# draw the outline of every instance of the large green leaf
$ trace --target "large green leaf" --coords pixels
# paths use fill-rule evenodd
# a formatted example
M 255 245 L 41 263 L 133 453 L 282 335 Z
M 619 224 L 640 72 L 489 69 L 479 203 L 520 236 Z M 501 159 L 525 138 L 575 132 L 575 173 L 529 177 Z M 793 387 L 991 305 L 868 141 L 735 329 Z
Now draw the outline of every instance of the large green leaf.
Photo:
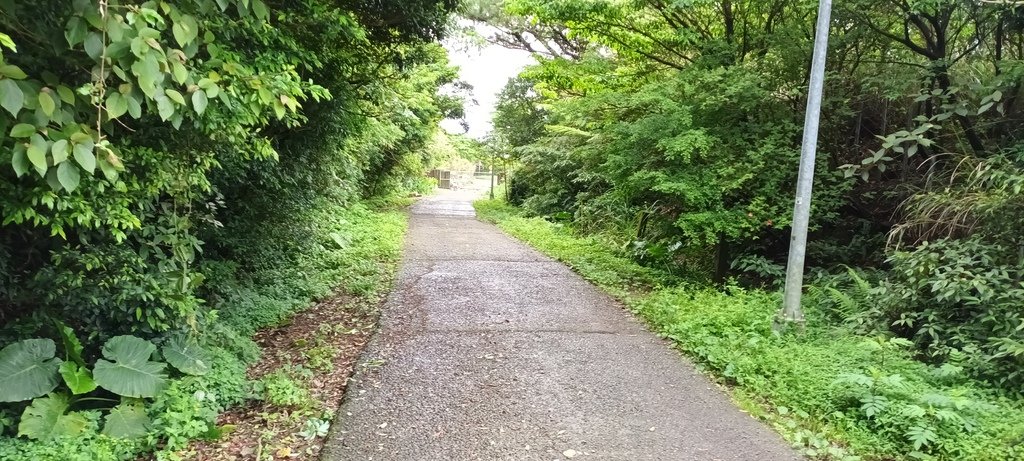
M 208 98 L 205 92 L 196 90 L 192 95 L 191 98 L 193 104 L 193 108 L 197 114 L 202 115 L 204 112 L 208 104 Z
M 95 389 L 97 385 L 93 379 L 91 374 L 87 368 L 76 363 L 68 361 L 61 364 L 59 371 L 64 381 L 72 392 L 75 395 L 87 393 Z
M 13 115 L 16 116 L 23 107 L 25 98 L 23 92 L 17 84 L 12 79 L 0 79 L 0 107 L 2 107 Z
M 184 47 L 198 36 L 198 23 L 192 16 L 182 15 L 172 27 L 172 33 L 179 46 Z
M 36 133 L 36 129 L 34 125 L 26 123 L 19 123 L 14 125 L 9 133 L 11 137 L 18 138 L 26 138 L 31 136 Z
M 54 164 L 58 164 L 64 162 L 68 157 L 68 144 L 67 140 L 61 139 L 54 142 L 51 146 L 51 153 Z
M 102 54 L 104 46 L 102 35 L 96 32 L 91 32 L 86 37 L 84 43 L 84 47 L 89 57 L 95 60 L 98 60 Z
M 61 186 L 69 192 L 73 192 L 80 185 L 80 172 L 78 167 L 66 162 L 60 164 L 57 168 L 57 176 Z
M 107 360 L 100 359 L 96 363 L 93 371 L 94 379 L 99 386 L 117 394 L 128 397 L 154 397 L 161 392 L 167 383 L 164 363 L 149 360 L 157 348 L 151 342 L 129 335 L 113 337 L 103 346 L 102 353 Z
M 114 91 L 116 92 L 111 92 L 106 101 L 106 110 L 110 119 L 118 118 L 128 111 L 128 103 L 125 97 L 121 93 Z
M 74 436 L 80 434 L 87 425 L 87 420 L 83 415 L 74 412 L 65 414 L 70 405 L 68 396 L 57 393 L 52 393 L 45 397 L 35 399 L 23 412 L 18 429 L 18 435 L 27 437 L 31 439 L 49 439 L 59 437 Z
M 57 86 L 57 91 L 58 95 L 63 102 L 69 104 L 74 105 L 75 101 L 75 97 L 74 93 L 71 89 L 63 85 Z
M 27 78 L 27 76 L 23 70 L 17 66 L 8 64 L 4 65 L 0 65 L 0 75 L 13 79 L 17 80 L 21 80 Z
M 12 150 L 13 155 L 12 158 L 12 166 L 17 176 L 20 177 L 27 173 L 31 165 L 30 161 L 28 160 L 26 148 L 23 144 L 16 144 Z
M 160 70 L 160 65 L 155 53 L 147 53 L 144 58 L 135 62 L 131 67 L 132 73 L 138 77 L 139 88 L 148 96 L 152 98 L 156 96 L 156 89 L 163 76 Z
M 200 347 L 196 341 L 180 335 L 171 338 L 162 348 L 163 355 L 169 364 L 180 371 L 187 374 L 194 375 L 205 375 L 209 370 L 209 359 L 205 351 Z
M 102 433 L 111 437 L 122 438 L 136 438 L 146 435 L 149 429 L 150 424 L 150 420 L 146 413 L 143 403 L 136 399 L 124 399 L 122 403 L 112 409 L 105 418 L 105 422 Z
M 84 360 L 81 355 L 84 348 L 75 334 L 73 329 L 60 321 L 54 321 L 56 328 L 62 339 L 65 353 L 66 360 L 74 362 L 83 367 L 86 365 Z
M 86 143 L 76 143 L 73 148 L 73 156 L 80 166 L 87 172 L 91 174 L 95 171 L 96 165 L 96 159 L 93 150 L 93 144 L 90 142 Z
M 9 345 L 0 350 L 0 402 L 11 402 L 27 400 L 47 394 L 55 389 L 59 382 L 57 371 L 62 360 L 55 358 L 55 343 L 49 339 L 27 339 Z
M 33 134 L 31 137 L 31 141 L 27 148 L 27 157 L 40 174 L 43 175 L 48 169 L 48 165 L 46 159 L 46 153 L 49 149 L 49 146 L 43 138 L 37 134 Z
M 56 108 L 56 105 L 54 100 L 48 91 L 44 90 L 38 94 L 38 99 L 39 105 L 43 112 L 48 116 L 52 116 Z

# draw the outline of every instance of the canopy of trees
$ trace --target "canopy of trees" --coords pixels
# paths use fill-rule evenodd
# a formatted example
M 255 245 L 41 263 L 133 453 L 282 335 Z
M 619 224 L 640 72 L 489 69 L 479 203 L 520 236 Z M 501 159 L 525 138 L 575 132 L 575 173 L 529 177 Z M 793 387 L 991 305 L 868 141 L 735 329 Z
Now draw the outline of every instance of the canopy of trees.
M 538 215 L 570 214 L 578 230 L 608 234 L 642 262 L 721 281 L 732 276 L 749 285 L 778 284 L 786 255 L 817 1 L 655 1 L 509 0 L 500 7 L 480 3 L 469 8 L 471 16 L 499 28 L 492 41 L 535 53 L 540 61 L 506 86 L 495 119 L 497 136 L 508 144 L 519 165 L 510 185 L 513 200 Z M 1021 308 L 1024 303 L 1024 199 L 1024 147 L 1021 128 L 1024 64 L 1024 7 L 996 1 L 837 1 L 832 28 L 808 256 L 811 271 L 830 281 L 853 265 L 860 276 L 879 283 L 874 311 L 853 313 L 866 325 L 911 339 L 928 359 L 941 364 L 967 353 L 971 374 L 1012 388 L 1024 382 L 1024 325 Z
M 461 115 L 461 100 L 437 91 L 457 78 L 438 42 L 456 5 L 453 0 L 409 0 L 374 2 L 355 0 L 186 0 L 182 1 L 48 0 L 33 2 L 1 0 L 0 9 L 0 221 L 0 369 L 0 413 L 0 434 L 45 441 L 61 434 L 79 434 L 110 406 L 84 404 L 83 395 L 124 399 L 105 418 L 125 417 L 139 427 L 99 423 L 105 434 L 139 436 L 149 425 L 140 406 L 177 376 L 204 375 L 203 354 L 220 353 L 212 374 L 181 389 L 209 388 L 223 397 L 212 408 L 228 404 L 232 394 L 219 379 L 245 379 L 230 363 L 241 363 L 251 331 L 273 323 L 338 283 L 333 267 L 319 267 L 324 249 L 345 244 L 339 236 L 325 242 L 322 229 L 336 224 L 337 214 L 360 200 L 414 187 L 428 162 L 422 149 L 434 136 L 440 119 Z M 154 426 L 147 447 L 161 443 L 170 452 L 181 448 L 181 437 L 195 437 L 213 422 L 210 415 L 180 414 L 181 423 L 198 419 L 184 435 L 168 420 Z M 7 446 L 0 436 L 0 459 L 28 445 Z M 167 396 L 148 412 L 159 416 L 173 400 Z M 131 457 L 132 448 L 116 445 L 110 457 Z M 109 459 L 82 449 L 83 459 Z M 354 256 L 366 266 L 371 255 Z M 66 459 L 57 448 L 47 455 Z
M 610 277 L 589 265 L 600 257 L 572 253 L 570 242 L 603 242 L 651 270 L 670 272 L 675 281 L 630 306 L 720 378 L 767 407 L 768 419 L 811 457 L 827 459 L 1019 459 L 1021 428 L 1003 420 L 1019 411 L 1024 372 L 1024 124 L 1024 7 L 1018 2 L 943 0 L 857 0 L 834 2 L 808 250 L 808 323 L 805 337 L 773 335 L 767 328 L 786 262 L 818 0 L 507 0 L 499 4 L 471 3 L 466 14 L 497 29 L 490 41 L 532 53 L 539 61 L 506 85 L 495 115 L 495 145 L 515 159 L 509 190 L 512 203 L 584 236 L 566 237 L 533 221 L 509 220 L 505 228 L 547 246 L 601 283 Z M 900 365 L 861 356 L 844 345 L 854 343 L 885 357 L 907 350 Z M 967 397 L 999 405 L 959 403 L 949 412 L 938 408 Z M 698 288 L 707 283 L 725 287 L 724 293 Z M 970 423 L 972 415 L 988 414 L 986 423 Z

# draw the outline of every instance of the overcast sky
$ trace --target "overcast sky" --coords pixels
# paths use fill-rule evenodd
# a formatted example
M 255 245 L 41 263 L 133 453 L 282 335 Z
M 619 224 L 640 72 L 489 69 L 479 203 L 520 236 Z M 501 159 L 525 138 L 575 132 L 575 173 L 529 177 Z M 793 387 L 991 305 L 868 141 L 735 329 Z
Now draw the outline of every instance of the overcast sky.
M 466 102 L 466 120 L 469 125 L 468 135 L 477 138 L 483 138 L 492 130 L 491 119 L 498 94 L 510 78 L 514 77 L 526 66 L 534 62 L 529 53 L 519 50 L 511 50 L 495 45 L 480 46 L 467 43 L 463 40 L 447 40 L 444 45 L 448 51 L 451 63 L 459 67 L 460 79 L 473 86 L 472 96 Z M 444 120 L 441 125 L 451 133 L 463 133 L 463 128 L 457 120 Z M 475 24 L 474 28 L 480 34 L 485 36 L 493 33 L 493 29 L 485 25 Z

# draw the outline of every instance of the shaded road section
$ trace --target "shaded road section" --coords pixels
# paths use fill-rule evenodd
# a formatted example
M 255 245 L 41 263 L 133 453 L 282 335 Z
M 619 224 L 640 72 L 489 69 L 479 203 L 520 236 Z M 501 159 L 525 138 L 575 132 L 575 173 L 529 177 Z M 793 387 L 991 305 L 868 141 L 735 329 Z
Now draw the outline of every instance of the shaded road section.
M 404 256 L 396 285 L 383 310 L 380 330 L 366 351 L 340 410 L 322 459 L 329 461 L 360 460 L 679 460 L 766 461 L 800 459 L 779 436 L 735 407 L 728 398 L 665 343 L 649 332 L 618 303 L 565 267 L 474 218 L 470 192 L 446 192 L 420 201 L 413 207 Z

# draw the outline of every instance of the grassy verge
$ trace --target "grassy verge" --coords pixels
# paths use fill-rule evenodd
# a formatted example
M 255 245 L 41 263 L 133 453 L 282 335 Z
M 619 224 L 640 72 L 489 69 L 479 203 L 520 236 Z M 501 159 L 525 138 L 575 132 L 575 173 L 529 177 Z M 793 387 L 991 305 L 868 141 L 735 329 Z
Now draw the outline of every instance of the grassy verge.
M 182 376 L 169 380 L 169 386 L 145 407 L 146 421 L 138 423 L 144 432 L 128 440 L 102 434 L 103 420 L 100 411 L 78 410 L 84 424 L 76 436 L 39 440 L 0 436 L 0 460 L 81 461 L 212 459 L 315 459 L 353 364 L 375 325 L 377 304 L 390 287 L 400 253 L 406 222 L 402 201 L 384 201 L 346 206 L 325 200 L 311 204 L 287 223 L 263 223 L 258 231 L 246 235 L 264 235 L 262 239 L 240 240 L 228 246 L 235 252 L 227 257 L 211 258 L 200 267 L 207 280 L 203 296 L 214 310 L 197 325 L 210 370 L 201 376 Z M 11 415 L 0 411 L 0 432 L 13 422 Z
M 576 235 L 565 226 L 521 215 L 518 210 L 498 201 L 484 201 L 475 203 L 480 218 L 498 225 L 501 229 L 566 264 L 625 303 L 634 312 L 646 320 L 652 330 L 670 339 L 715 379 L 728 386 L 737 404 L 768 423 L 810 458 L 826 460 L 901 460 L 905 459 L 981 461 L 1024 460 L 1024 402 L 966 378 L 954 367 L 935 368 L 913 359 L 905 344 L 897 339 L 864 337 L 828 323 L 812 297 L 806 304 L 809 321 L 806 330 L 798 334 L 776 335 L 769 326 L 781 300 L 777 293 L 731 287 L 721 290 L 677 279 L 619 256 L 617 249 L 595 238 Z
M 264 460 L 278 459 L 313 460 L 317 458 L 358 357 L 376 327 L 379 304 L 391 286 L 399 258 L 406 225 L 405 200 L 379 200 L 346 208 L 336 207 L 316 208 L 300 219 L 310 225 L 304 242 L 285 240 L 281 245 L 294 245 L 289 258 L 273 263 L 267 258 L 267 269 L 253 273 L 236 288 L 223 318 L 235 331 L 254 332 L 253 339 L 260 350 L 260 359 L 249 363 L 247 374 L 252 390 L 248 401 L 218 416 L 217 427 L 229 429 L 216 438 L 192 445 L 178 454 L 190 459 L 221 460 L 247 459 Z M 282 257 L 271 252 L 265 258 Z

